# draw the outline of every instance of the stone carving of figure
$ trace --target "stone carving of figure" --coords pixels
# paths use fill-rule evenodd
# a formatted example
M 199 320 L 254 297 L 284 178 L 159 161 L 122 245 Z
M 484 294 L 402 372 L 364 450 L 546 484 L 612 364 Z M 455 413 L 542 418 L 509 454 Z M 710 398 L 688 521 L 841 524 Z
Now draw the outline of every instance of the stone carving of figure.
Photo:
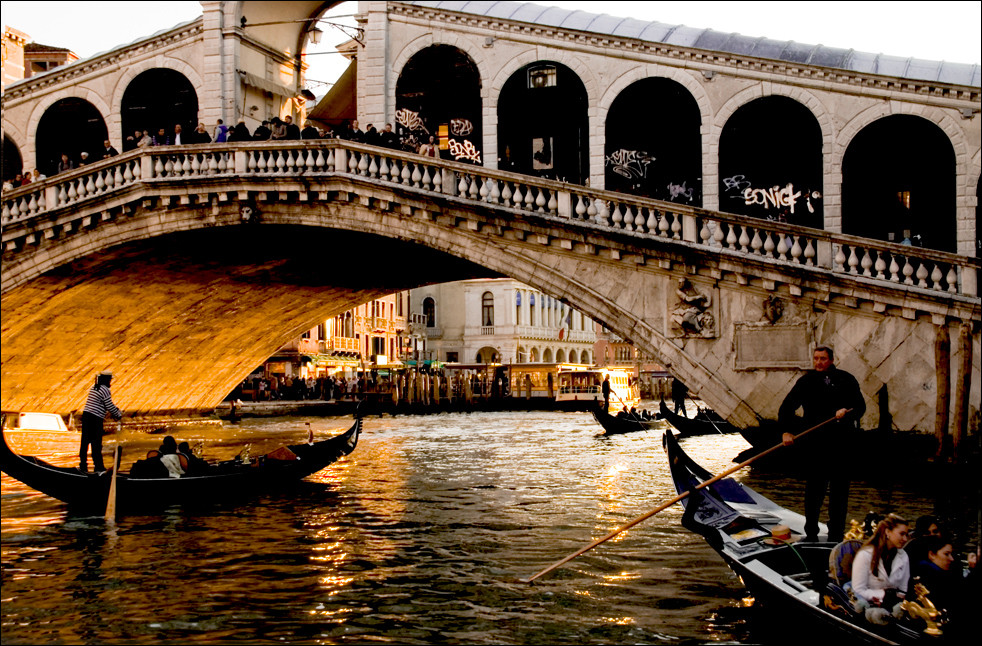
M 710 310 L 712 303 L 712 296 L 701 292 L 692 285 L 688 279 L 679 278 L 676 293 L 678 301 L 671 315 L 677 333 L 683 336 L 695 336 L 710 337 L 715 334 L 715 319 Z

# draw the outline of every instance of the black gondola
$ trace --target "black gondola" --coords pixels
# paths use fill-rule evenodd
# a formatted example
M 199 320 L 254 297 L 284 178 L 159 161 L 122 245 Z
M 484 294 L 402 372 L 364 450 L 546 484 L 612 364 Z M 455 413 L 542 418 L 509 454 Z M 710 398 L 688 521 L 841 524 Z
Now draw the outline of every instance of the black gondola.
M 126 473 L 118 473 L 116 480 L 117 506 L 121 509 L 143 509 L 173 504 L 221 501 L 261 492 L 286 483 L 297 481 L 321 470 L 354 450 L 361 430 L 362 420 L 359 416 L 345 433 L 323 441 L 288 446 L 247 462 L 232 460 L 210 465 L 199 474 L 186 474 L 178 478 L 135 478 Z M 111 472 L 84 473 L 75 468 L 54 466 L 36 457 L 17 454 L 10 447 L 0 430 L 0 470 L 30 487 L 75 507 L 105 509 L 111 481 Z
M 612 415 L 606 412 L 602 407 L 598 406 L 591 409 L 596 420 L 604 429 L 606 435 L 620 434 L 645 430 L 660 429 L 666 428 L 664 422 L 659 423 L 657 419 L 652 419 L 646 420 L 635 415 L 627 414 L 624 416 Z
M 835 545 L 828 542 L 794 543 L 792 538 L 803 536 L 804 517 L 780 506 L 751 489 L 730 478 L 724 478 L 705 488 L 694 492 L 682 501 L 685 511 L 682 522 L 685 527 L 702 536 L 736 574 L 769 615 L 781 619 L 785 625 L 794 627 L 797 635 L 808 635 L 807 643 L 848 643 L 901 644 L 919 641 L 921 625 L 898 623 L 888 627 L 874 628 L 841 604 L 828 589 L 828 572 L 830 556 Z M 681 494 L 712 478 L 711 474 L 696 463 L 681 448 L 672 433 L 666 433 L 663 440 L 675 488 Z M 779 524 L 791 529 L 792 540 L 776 541 L 772 539 L 772 529 Z M 827 530 L 821 525 L 819 540 Z
M 720 418 L 716 413 L 702 412 L 694 418 L 688 418 L 671 411 L 663 399 L 659 406 L 661 417 L 667 421 L 683 436 L 722 434 L 737 432 L 738 428 Z

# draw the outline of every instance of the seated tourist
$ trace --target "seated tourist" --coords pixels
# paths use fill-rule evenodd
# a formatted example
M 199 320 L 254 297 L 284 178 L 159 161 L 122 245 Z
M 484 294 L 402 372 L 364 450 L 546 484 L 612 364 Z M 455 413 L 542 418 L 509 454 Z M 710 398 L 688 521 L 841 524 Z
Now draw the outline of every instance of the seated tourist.
M 182 460 L 183 456 L 178 453 L 178 449 L 176 441 L 173 436 L 166 436 L 159 450 L 161 462 L 167 470 L 169 478 L 180 478 L 185 472 L 185 467 L 188 465 L 186 457 Z
M 190 447 L 188 442 L 183 442 L 178 445 L 178 453 L 187 458 L 188 466 L 186 473 L 190 475 L 195 475 L 199 474 L 210 466 L 205 460 L 194 455 Z
M 873 535 L 856 555 L 853 563 L 851 587 L 857 599 L 856 610 L 864 614 L 868 622 L 882 626 L 890 623 L 891 617 L 899 617 L 902 612 L 900 605 L 908 589 L 910 566 L 907 555 L 903 548 L 907 542 L 909 523 L 897 514 L 890 514 L 879 522 Z
M 925 556 L 923 560 L 911 564 L 911 590 L 908 594 L 908 598 L 914 598 L 913 589 L 918 582 L 928 589 L 928 598 L 936 608 L 958 614 L 958 605 L 961 601 L 965 586 L 961 568 L 955 566 L 954 547 L 951 540 L 940 536 L 928 536 L 922 539 Z

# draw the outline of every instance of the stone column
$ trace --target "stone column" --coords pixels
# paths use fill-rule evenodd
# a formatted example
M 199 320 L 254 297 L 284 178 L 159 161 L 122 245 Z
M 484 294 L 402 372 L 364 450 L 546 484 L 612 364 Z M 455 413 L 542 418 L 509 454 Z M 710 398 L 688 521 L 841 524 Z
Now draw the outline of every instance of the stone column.
M 937 327 L 935 346 L 935 356 L 937 380 L 936 420 L 935 435 L 937 443 L 936 457 L 941 458 L 944 448 L 944 440 L 948 433 L 950 402 L 950 338 L 947 324 L 945 323 Z

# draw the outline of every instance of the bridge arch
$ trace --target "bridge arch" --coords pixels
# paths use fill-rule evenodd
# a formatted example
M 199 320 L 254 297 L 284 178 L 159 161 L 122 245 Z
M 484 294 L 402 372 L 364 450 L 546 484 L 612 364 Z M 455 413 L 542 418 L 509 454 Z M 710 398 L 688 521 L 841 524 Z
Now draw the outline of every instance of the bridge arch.
M 46 96 L 39 100 L 33 109 L 27 125 L 27 144 L 24 149 L 28 156 L 33 152 L 36 166 L 41 168 L 42 172 L 49 176 L 54 174 L 54 170 L 50 171 L 46 170 L 46 166 L 39 163 L 42 159 L 42 155 L 50 154 L 47 148 L 43 151 L 39 149 L 38 132 L 46 115 L 51 116 L 50 110 L 63 101 L 74 102 L 83 102 L 93 107 L 92 118 L 97 114 L 102 127 L 98 131 L 106 130 L 102 137 L 91 146 L 93 150 L 97 149 L 108 134 L 106 115 L 111 115 L 111 108 L 99 94 L 85 87 L 75 86 Z M 82 143 L 76 138 L 71 138 L 70 143 L 77 148 L 77 152 L 81 152 L 84 146 L 90 145 L 87 138 L 86 143 Z
M 606 189 L 698 206 L 702 204 L 703 148 L 702 126 L 703 116 L 697 100 L 685 86 L 672 79 L 648 76 L 635 81 L 620 91 L 605 111 L 604 185 Z M 651 117 L 649 101 L 659 103 L 657 121 Z
M 200 99 L 206 90 L 202 79 L 196 69 L 183 61 L 164 56 L 160 56 L 150 59 L 136 62 L 126 68 L 125 72 L 118 78 L 113 89 L 112 105 L 118 106 L 118 110 L 113 112 L 112 117 L 113 133 L 120 145 L 120 151 L 126 137 L 133 133 L 127 130 L 128 124 L 124 103 L 128 94 L 132 91 L 134 82 L 142 78 L 147 79 L 146 74 L 152 74 L 156 71 L 166 71 L 182 77 L 189 85 L 193 93 L 196 112 L 193 118 L 194 122 L 186 132 L 192 131 L 197 122 L 200 109 Z M 151 136 L 156 131 L 151 130 Z M 205 124 L 210 127 L 214 124 Z
M 55 102 L 47 108 L 39 121 L 35 134 L 35 165 L 44 175 L 53 176 L 58 172 L 58 166 L 61 156 L 65 155 L 77 166 L 83 162 L 82 155 L 86 154 L 87 160 L 83 163 L 91 163 L 97 160 L 96 151 L 100 150 L 108 135 L 108 130 L 103 115 L 96 106 L 84 99 L 69 97 Z
M 734 111 L 721 130 L 718 141 L 719 192 L 722 210 L 755 217 L 785 221 L 796 225 L 823 228 L 824 167 L 823 160 L 823 134 L 818 121 L 809 108 L 792 98 L 780 94 L 754 98 Z M 781 152 L 775 151 L 775 142 L 781 143 Z
M 129 81 L 119 101 L 119 118 L 122 137 L 121 145 L 136 130 L 147 131 L 153 137 L 162 127 L 168 137 L 173 136 L 175 124 L 183 128 L 183 136 L 187 137 L 193 132 L 198 121 L 199 104 L 197 92 L 189 79 L 180 72 L 168 68 L 154 67 L 142 72 Z M 132 145 L 122 147 L 132 149 L 136 144 L 135 140 Z
M 828 107 L 813 93 L 801 88 L 784 86 L 776 84 L 758 84 L 733 94 L 716 112 L 709 128 L 710 147 L 714 145 L 718 148 L 723 130 L 734 114 L 746 105 L 758 99 L 775 96 L 784 97 L 794 100 L 809 110 L 821 129 L 823 166 L 825 178 L 823 183 L 826 188 L 823 198 L 825 205 L 825 221 L 822 228 L 834 230 L 833 226 L 837 221 L 832 214 L 838 209 L 838 196 L 835 192 L 836 178 L 829 171 L 832 167 L 835 136 L 834 120 Z M 716 163 L 707 163 L 709 170 L 703 179 L 704 193 L 704 208 L 725 210 L 720 191 L 721 177 L 717 158 Z
M 954 252 L 956 245 L 956 155 L 950 139 L 936 124 L 919 116 L 901 114 L 885 116 L 864 127 L 851 141 L 843 156 L 843 202 L 842 225 L 845 233 Z
M 706 162 L 708 158 L 710 125 L 712 120 L 713 107 L 703 85 L 696 80 L 695 76 L 687 71 L 656 64 L 648 64 L 635 67 L 621 75 L 610 84 L 599 101 L 598 110 L 598 120 L 604 124 L 608 122 L 610 108 L 626 89 L 647 78 L 662 78 L 672 80 L 684 87 L 695 101 L 699 111 L 699 126 L 702 164 L 701 174 L 704 178 L 708 171 Z M 600 168 L 596 167 L 596 155 L 591 160 L 591 177 L 605 177 L 605 158 L 599 158 Z M 606 132 L 604 139 L 606 147 Z M 606 182 L 603 187 L 607 189 Z
M 590 100 L 586 87 L 581 79 L 571 68 L 560 62 L 548 60 L 538 60 L 518 69 L 502 87 L 497 104 L 497 133 L 500 169 L 581 184 L 589 177 L 589 147 L 587 143 L 591 138 L 590 115 Z
M 449 125 L 449 138 L 464 147 L 468 141 L 483 161 L 483 105 L 481 73 L 472 57 L 456 46 L 444 44 L 432 44 L 417 51 L 400 67 L 394 90 L 396 113 L 395 123 L 400 135 L 413 138 L 419 144 L 425 144 L 430 136 L 437 137 L 440 125 Z M 406 109 L 420 120 L 409 119 L 399 113 Z M 461 155 L 451 148 L 451 156 L 460 161 Z

